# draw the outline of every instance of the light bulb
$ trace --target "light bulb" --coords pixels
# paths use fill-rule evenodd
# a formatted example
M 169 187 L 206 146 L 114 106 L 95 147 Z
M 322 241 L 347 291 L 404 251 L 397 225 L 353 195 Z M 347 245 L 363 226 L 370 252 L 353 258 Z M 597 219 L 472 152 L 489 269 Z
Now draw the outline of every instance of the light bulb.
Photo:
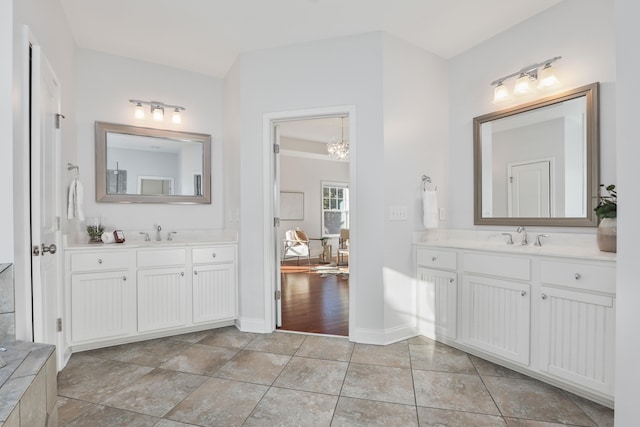
M 156 108 L 152 108 L 152 110 L 153 120 L 158 122 L 163 121 L 164 117 L 164 109 L 160 107 L 154 107 Z
M 179 110 L 179 108 L 176 108 L 173 113 L 172 116 L 172 122 L 176 124 L 181 124 L 182 120 L 181 118 L 181 114 Z
M 552 64 L 547 63 L 542 70 L 540 74 L 540 80 L 538 88 L 542 89 L 546 89 L 551 88 L 559 84 L 559 81 L 555 73 L 555 69 L 550 65 Z
M 523 95 L 529 93 L 531 88 L 530 83 L 531 77 L 527 74 L 521 73 L 515 83 L 514 94 L 519 95 Z
M 144 119 L 145 116 L 144 109 L 141 103 L 137 103 L 135 107 L 134 113 L 134 117 L 137 119 Z
M 496 86 L 494 90 L 494 96 L 493 103 L 498 103 L 507 100 L 509 96 L 509 92 L 506 86 L 504 86 L 503 82 L 500 81 Z

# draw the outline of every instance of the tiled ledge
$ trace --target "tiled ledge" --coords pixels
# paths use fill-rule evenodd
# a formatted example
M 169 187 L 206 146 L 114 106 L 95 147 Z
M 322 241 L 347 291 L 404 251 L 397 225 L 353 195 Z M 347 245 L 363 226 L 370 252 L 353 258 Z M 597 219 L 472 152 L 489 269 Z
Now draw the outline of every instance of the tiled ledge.
M 57 374 L 56 365 L 55 346 L 27 342 L 18 341 L 4 345 L 8 351 L 0 353 L 7 365 L 0 369 L 0 427 L 27 426 L 56 426 L 57 420 L 54 411 L 57 394 Z

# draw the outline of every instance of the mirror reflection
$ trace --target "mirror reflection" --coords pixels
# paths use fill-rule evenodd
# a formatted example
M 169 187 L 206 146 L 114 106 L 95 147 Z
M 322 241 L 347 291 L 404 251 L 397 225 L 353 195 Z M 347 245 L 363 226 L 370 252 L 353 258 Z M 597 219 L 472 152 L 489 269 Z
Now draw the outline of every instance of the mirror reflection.
M 96 194 L 98 201 L 171 203 L 210 203 L 210 139 L 208 135 L 144 128 L 96 122 L 97 164 Z
M 510 110 L 475 118 L 474 146 L 476 159 L 476 224 L 561 225 L 596 225 L 592 210 L 592 196 L 597 189 L 597 111 L 593 103 L 597 86 L 593 85 L 560 96 Z

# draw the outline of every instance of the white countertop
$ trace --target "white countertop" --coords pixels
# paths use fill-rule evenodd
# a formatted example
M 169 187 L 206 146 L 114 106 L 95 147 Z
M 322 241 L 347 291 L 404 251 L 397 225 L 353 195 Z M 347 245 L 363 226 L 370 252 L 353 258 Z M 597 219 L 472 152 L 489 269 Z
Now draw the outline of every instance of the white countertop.
M 488 251 L 512 254 L 575 258 L 602 261 L 616 261 L 616 253 L 602 252 L 598 250 L 595 234 L 561 233 L 545 232 L 550 236 L 542 239 L 542 246 L 533 246 L 539 232 L 528 232 L 528 245 L 524 246 L 520 244 L 521 235 L 515 232 L 509 231 L 513 237 L 513 245 L 506 245 L 508 237 L 501 235 L 501 231 L 450 230 L 442 229 L 414 233 L 413 243 L 418 246 L 450 248 Z
M 97 250 L 123 248 L 155 248 L 181 246 L 200 246 L 224 244 L 238 244 L 238 234 L 236 231 L 220 230 L 179 230 L 172 237 L 171 241 L 166 240 L 167 236 L 167 231 L 161 231 L 162 241 L 155 241 L 155 232 L 146 230 L 142 231 L 138 230 L 123 230 L 125 237 L 125 243 L 88 243 L 89 238 L 86 233 L 72 233 L 68 234 L 63 237 L 63 244 L 66 249 L 93 249 Z M 151 241 L 145 241 L 144 236 L 141 232 L 148 233 Z

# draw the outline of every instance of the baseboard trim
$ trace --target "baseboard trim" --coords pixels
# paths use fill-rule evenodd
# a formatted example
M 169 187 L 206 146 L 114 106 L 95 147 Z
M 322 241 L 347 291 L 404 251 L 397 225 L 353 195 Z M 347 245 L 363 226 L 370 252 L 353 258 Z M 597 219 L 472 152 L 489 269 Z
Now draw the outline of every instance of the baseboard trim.
M 382 330 L 380 329 L 355 328 L 354 335 L 349 337 L 351 341 L 358 343 L 378 345 L 387 345 L 417 336 L 417 331 L 414 324 L 406 324 L 391 328 Z
M 245 318 L 241 317 L 236 320 L 235 324 L 238 329 L 243 332 L 262 333 L 269 333 L 273 331 L 267 328 L 267 323 L 264 319 L 256 318 Z

